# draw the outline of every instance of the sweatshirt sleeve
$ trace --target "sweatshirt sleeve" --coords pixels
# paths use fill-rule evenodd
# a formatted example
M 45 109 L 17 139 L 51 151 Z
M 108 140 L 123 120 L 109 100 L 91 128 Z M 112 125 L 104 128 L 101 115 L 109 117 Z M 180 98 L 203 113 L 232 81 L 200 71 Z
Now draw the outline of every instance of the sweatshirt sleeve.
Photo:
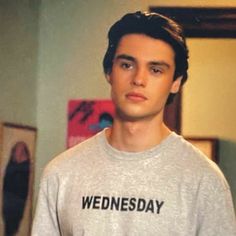
M 35 215 L 32 228 L 31 236 L 43 236 L 41 235 L 48 236 L 57 236 L 61 235 L 58 221 L 57 212 L 57 194 L 58 184 L 54 175 L 51 177 L 43 177 L 41 180 L 39 193 L 38 198 Z
M 201 197 L 199 211 L 200 219 L 199 223 L 198 234 L 196 235 L 203 236 L 236 236 L 236 222 L 234 209 L 231 192 L 227 182 L 223 176 L 221 179 L 213 178 L 209 177 L 205 182 L 202 189 L 201 193 Z

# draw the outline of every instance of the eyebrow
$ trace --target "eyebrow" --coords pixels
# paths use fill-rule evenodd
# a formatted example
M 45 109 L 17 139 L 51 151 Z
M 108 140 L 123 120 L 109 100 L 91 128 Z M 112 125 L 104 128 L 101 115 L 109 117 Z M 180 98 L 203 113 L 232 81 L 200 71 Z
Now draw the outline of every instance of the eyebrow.
M 125 54 L 121 54 L 117 56 L 116 55 L 115 59 L 125 59 L 131 61 L 135 61 L 137 60 L 133 57 L 129 55 Z
M 117 55 L 115 58 L 115 60 L 123 59 L 128 60 L 134 62 L 138 61 L 132 56 L 125 54 L 119 54 L 121 55 Z M 162 67 L 170 68 L 170 66 L 167 62 L 160 60 L 162 61 L 157 61 L 153 60 L 155 61 L 151 61 L 147 64 L 151 65 L 164 66 Z

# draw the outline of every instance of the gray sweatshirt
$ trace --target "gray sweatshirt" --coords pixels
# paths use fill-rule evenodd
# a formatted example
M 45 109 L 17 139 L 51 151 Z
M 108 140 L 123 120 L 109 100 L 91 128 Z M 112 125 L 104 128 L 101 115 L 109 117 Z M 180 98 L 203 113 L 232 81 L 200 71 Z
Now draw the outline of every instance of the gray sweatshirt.
M 230 189 L 222 173 L 217 166 L 189 143 L 173 132 L 157 146 L 147 151 L 134 153 L 118 151 L 108 144 L 103 130 L 102 132 L 82 143 L 66 151 L 51 161 L 44 171 L 41 181 L 37 207 L 32 230 L 32 236 L 83 236 L 173 236 L 236 236 L 236 224 Z

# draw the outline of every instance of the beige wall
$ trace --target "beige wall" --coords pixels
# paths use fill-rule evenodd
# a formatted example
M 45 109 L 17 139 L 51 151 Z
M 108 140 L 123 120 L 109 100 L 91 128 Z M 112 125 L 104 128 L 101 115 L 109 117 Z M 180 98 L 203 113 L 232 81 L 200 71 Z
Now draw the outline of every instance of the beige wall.
M 28 0 L 14 1 L 1 0 L 0 3 L 0 68 L 0 121 L 5 121 L 31 125 L 36 125 L 36 85 L 37 63 L 38 37 L 38 6 L 36 0 L 30 4 Z
M 236 39 L 188 39 L 187 43 L 188 43 L 190 50 L 190 67 L 189 71 L 190 77 L 188 82 L 184 88 L 183 99 L 183 132 L 189 135 L 206 135 L 219 136 L 222 138 L 236 141 L 236 126 L 234 124 L 236 116 L 235 94 L 236 82 L 235 60 L 236 58 Z

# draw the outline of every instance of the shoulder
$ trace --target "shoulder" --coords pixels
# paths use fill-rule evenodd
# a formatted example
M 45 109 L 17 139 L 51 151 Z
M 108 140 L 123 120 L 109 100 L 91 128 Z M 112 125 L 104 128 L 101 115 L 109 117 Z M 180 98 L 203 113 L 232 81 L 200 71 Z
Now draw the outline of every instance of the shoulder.
M 46 166 L 43 172 L 42 180 L 43 179 L 48 179 L 54 177 L 65 177 L 71 174 L 77 170 L 82 169 L 83 165 L 87 165 L 90 162 L 92 162 L 94 157 L 98 152 L 99 145 L 98 144 L 98 138 L 103 134 L 101 133 L 98 134 L 71 148 L 63 152 L 51 160 Z
M 191 175 L 193 179 L 198 179 L 202 184 L 205 183 L 210 188 L 219 188 L 223 190 L 230 188 L 222 172 L 219 167 L 215 162 L 211 160 L 201 151 L 194 146 L 180 135 L 174 134 L 175 138 L 174 144 L 171 152 L 175 152 L 175 160 L 178 164 L 183 169 L 183 173 Z

